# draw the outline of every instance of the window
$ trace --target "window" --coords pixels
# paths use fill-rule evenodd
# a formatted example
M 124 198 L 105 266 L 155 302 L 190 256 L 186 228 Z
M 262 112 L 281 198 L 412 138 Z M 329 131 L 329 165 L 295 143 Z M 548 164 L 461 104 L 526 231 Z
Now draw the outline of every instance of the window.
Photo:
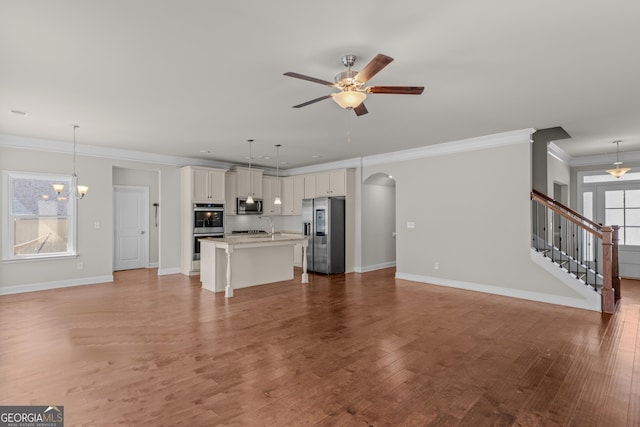
M 3 241 L 3 260 L 12 260 L 57 257 L 75 255 L 75 198 L 68 193 L 71 186 L 71 177 L 66 175 L 40 174 L 4 171 L 3 178 L 5 186 L 4 190 Z M 60 195 L 53 190 L 53 184 L 64 184 L 64 189 Z
M 623 189 L 619 190 L 611 190 L 605 192 L 605 225 L 620 225 L 619 236 L 619 243 L 622 245 L 629 245 L 640 246 L 640 189 Z

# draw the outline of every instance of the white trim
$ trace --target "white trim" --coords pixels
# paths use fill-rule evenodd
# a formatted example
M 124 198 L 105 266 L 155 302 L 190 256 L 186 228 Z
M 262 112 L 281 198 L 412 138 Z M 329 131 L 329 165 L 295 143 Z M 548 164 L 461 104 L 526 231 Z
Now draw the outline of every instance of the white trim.
M 334 162 L 289 169 L 285 171 L 286 176 L 318 172 L 334 169 L 345 168 L 355 168 L 363 166 L 373 166 L 423 158 L 447 155 L 457 153 L 474 151 L 522 143 L 531 143 L 531 138 L 536 129 L 530 128 L 513 131 L 465 139 L 410 149 L 391 152 L 359 158 L 350 159 Z
M 113 282 L 113 275 L 105 275 L 103 276 L 98 276 L 75 279 L 71 279 L 47 282 L 19 285 L 0 287 L 0 295 L 5 295 L 22 293 L 40 291 L 86 285 L 90 285 Z
M 180 274 L 181 270 L 180 271 L 180 267 L 175 267 L 171 268 L 159 268 L 158 271 L 157 275 L 159 276 L 163 275 Z
M 359 273 L 364 273 L 397 266 L 395 261 L 391 261 L 391 262 L 382 263 L 374 265 L 359 267 L 354 268 L 354 272 Z
M 555 143 L 552 142 L 547 145 L 547 153 L 561 162 L 566 165 L 570 165 L 573 159 L 567 152 L 558 147 Z
M 565 306 L 590 310 L 595 310 L 585 300 L 560 296 L 556 295 L 546 294 L 496 286 L 445 279 L 434 277 L 397 272 L 395 276 L 398 279 L 411 281 L 433 285 L 448 287 L 486 293 L 521 299 Z M 599 305 L 595 311 L 601 311 Z
M 616 160 L 616 153 L 610 153 L 606 154 L 579 157 L 573 158 L 570 163 L 571 167 L 589 166 L 612 165 Z M 629 162 L 640 161 L 640 151 L 635 151 L 631 152 L 620 152 L 619 155 L 620 161 L 625 162 Z
M 115 159 L 167 165 L 182 166 L 201 166 L 228 169 L 234 164 L 224 162 L 185 157 L 173 156 L 129 150 L 81 144 L 76 144 L 76 152 L 78 155 L 85 156 Z M 73 153 L 73 143 L 10 135 L 4 134 L 0 134 L 0 147 L 15 148 L 69 154 Z

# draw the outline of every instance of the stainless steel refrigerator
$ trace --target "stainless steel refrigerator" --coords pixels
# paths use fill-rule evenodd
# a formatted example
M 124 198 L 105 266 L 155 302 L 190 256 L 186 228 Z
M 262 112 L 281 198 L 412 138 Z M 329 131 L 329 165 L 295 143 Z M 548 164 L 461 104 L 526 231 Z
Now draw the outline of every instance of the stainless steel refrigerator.
M 345 273 L 345 200 L 341 198 L 324 198 L 304 199 L 302 203 L 302 211 L 303 233 L 309 240 L 307 251 L 307 267 L 309 271 L 326 274 Z

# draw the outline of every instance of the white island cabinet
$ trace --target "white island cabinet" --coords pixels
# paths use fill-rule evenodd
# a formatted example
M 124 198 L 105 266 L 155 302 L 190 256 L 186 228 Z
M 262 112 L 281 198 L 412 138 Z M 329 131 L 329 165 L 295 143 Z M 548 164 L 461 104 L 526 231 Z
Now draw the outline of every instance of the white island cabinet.
M 305 255 L 308 242 L 306 238 L 298 236 L 276 235 L 267 237 L 260 236 L 201 239 L 201 265 L 200 278 L 203 289 L 215 292 L 225 292 L 225 297 L 233 297 L 234 289 L 242 288 L 281 281 L 292 280 L 294 276 L 293 262 L 295 245 L 300 245 Z M 306 256 L 303 256 L 303 264 L 302 283 L 308 283 Z

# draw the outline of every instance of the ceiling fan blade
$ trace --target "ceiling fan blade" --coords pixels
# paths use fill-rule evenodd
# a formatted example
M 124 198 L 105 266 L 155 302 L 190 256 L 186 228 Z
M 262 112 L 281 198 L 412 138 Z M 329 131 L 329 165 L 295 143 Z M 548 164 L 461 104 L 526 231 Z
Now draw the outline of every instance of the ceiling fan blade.
M 365 105 L 363 101 L 360 105 L 353 109 L 357 116 L 360 116 L 368 113 L 368 111 Z
M 374 76 L 391 62 L 393 61 L 393 58 L 382 54 L 378 54 L 361 70 L 358 73 L 355 78 L 357 80 L 361 82 L 366 82 Z
M 366 89 L 367 93 L 378 93 L 395 94 L 418 95 L 422 94 L 424 90 L 424 87 L 412 86 L 373 86 Z
M 296 78 L 321 84 L 326 86 L 335 87 L 334 83 L 328 81 L 315 78 L 292 72 L 288 72 L 283 74 L 283 75 Z
M 325 96 L 321 97 L 302 103 L 294 106 L 291 108 L 299 108 L 315 103 L 328 98 L 331 98 L 331 95 L 327 95 Z

